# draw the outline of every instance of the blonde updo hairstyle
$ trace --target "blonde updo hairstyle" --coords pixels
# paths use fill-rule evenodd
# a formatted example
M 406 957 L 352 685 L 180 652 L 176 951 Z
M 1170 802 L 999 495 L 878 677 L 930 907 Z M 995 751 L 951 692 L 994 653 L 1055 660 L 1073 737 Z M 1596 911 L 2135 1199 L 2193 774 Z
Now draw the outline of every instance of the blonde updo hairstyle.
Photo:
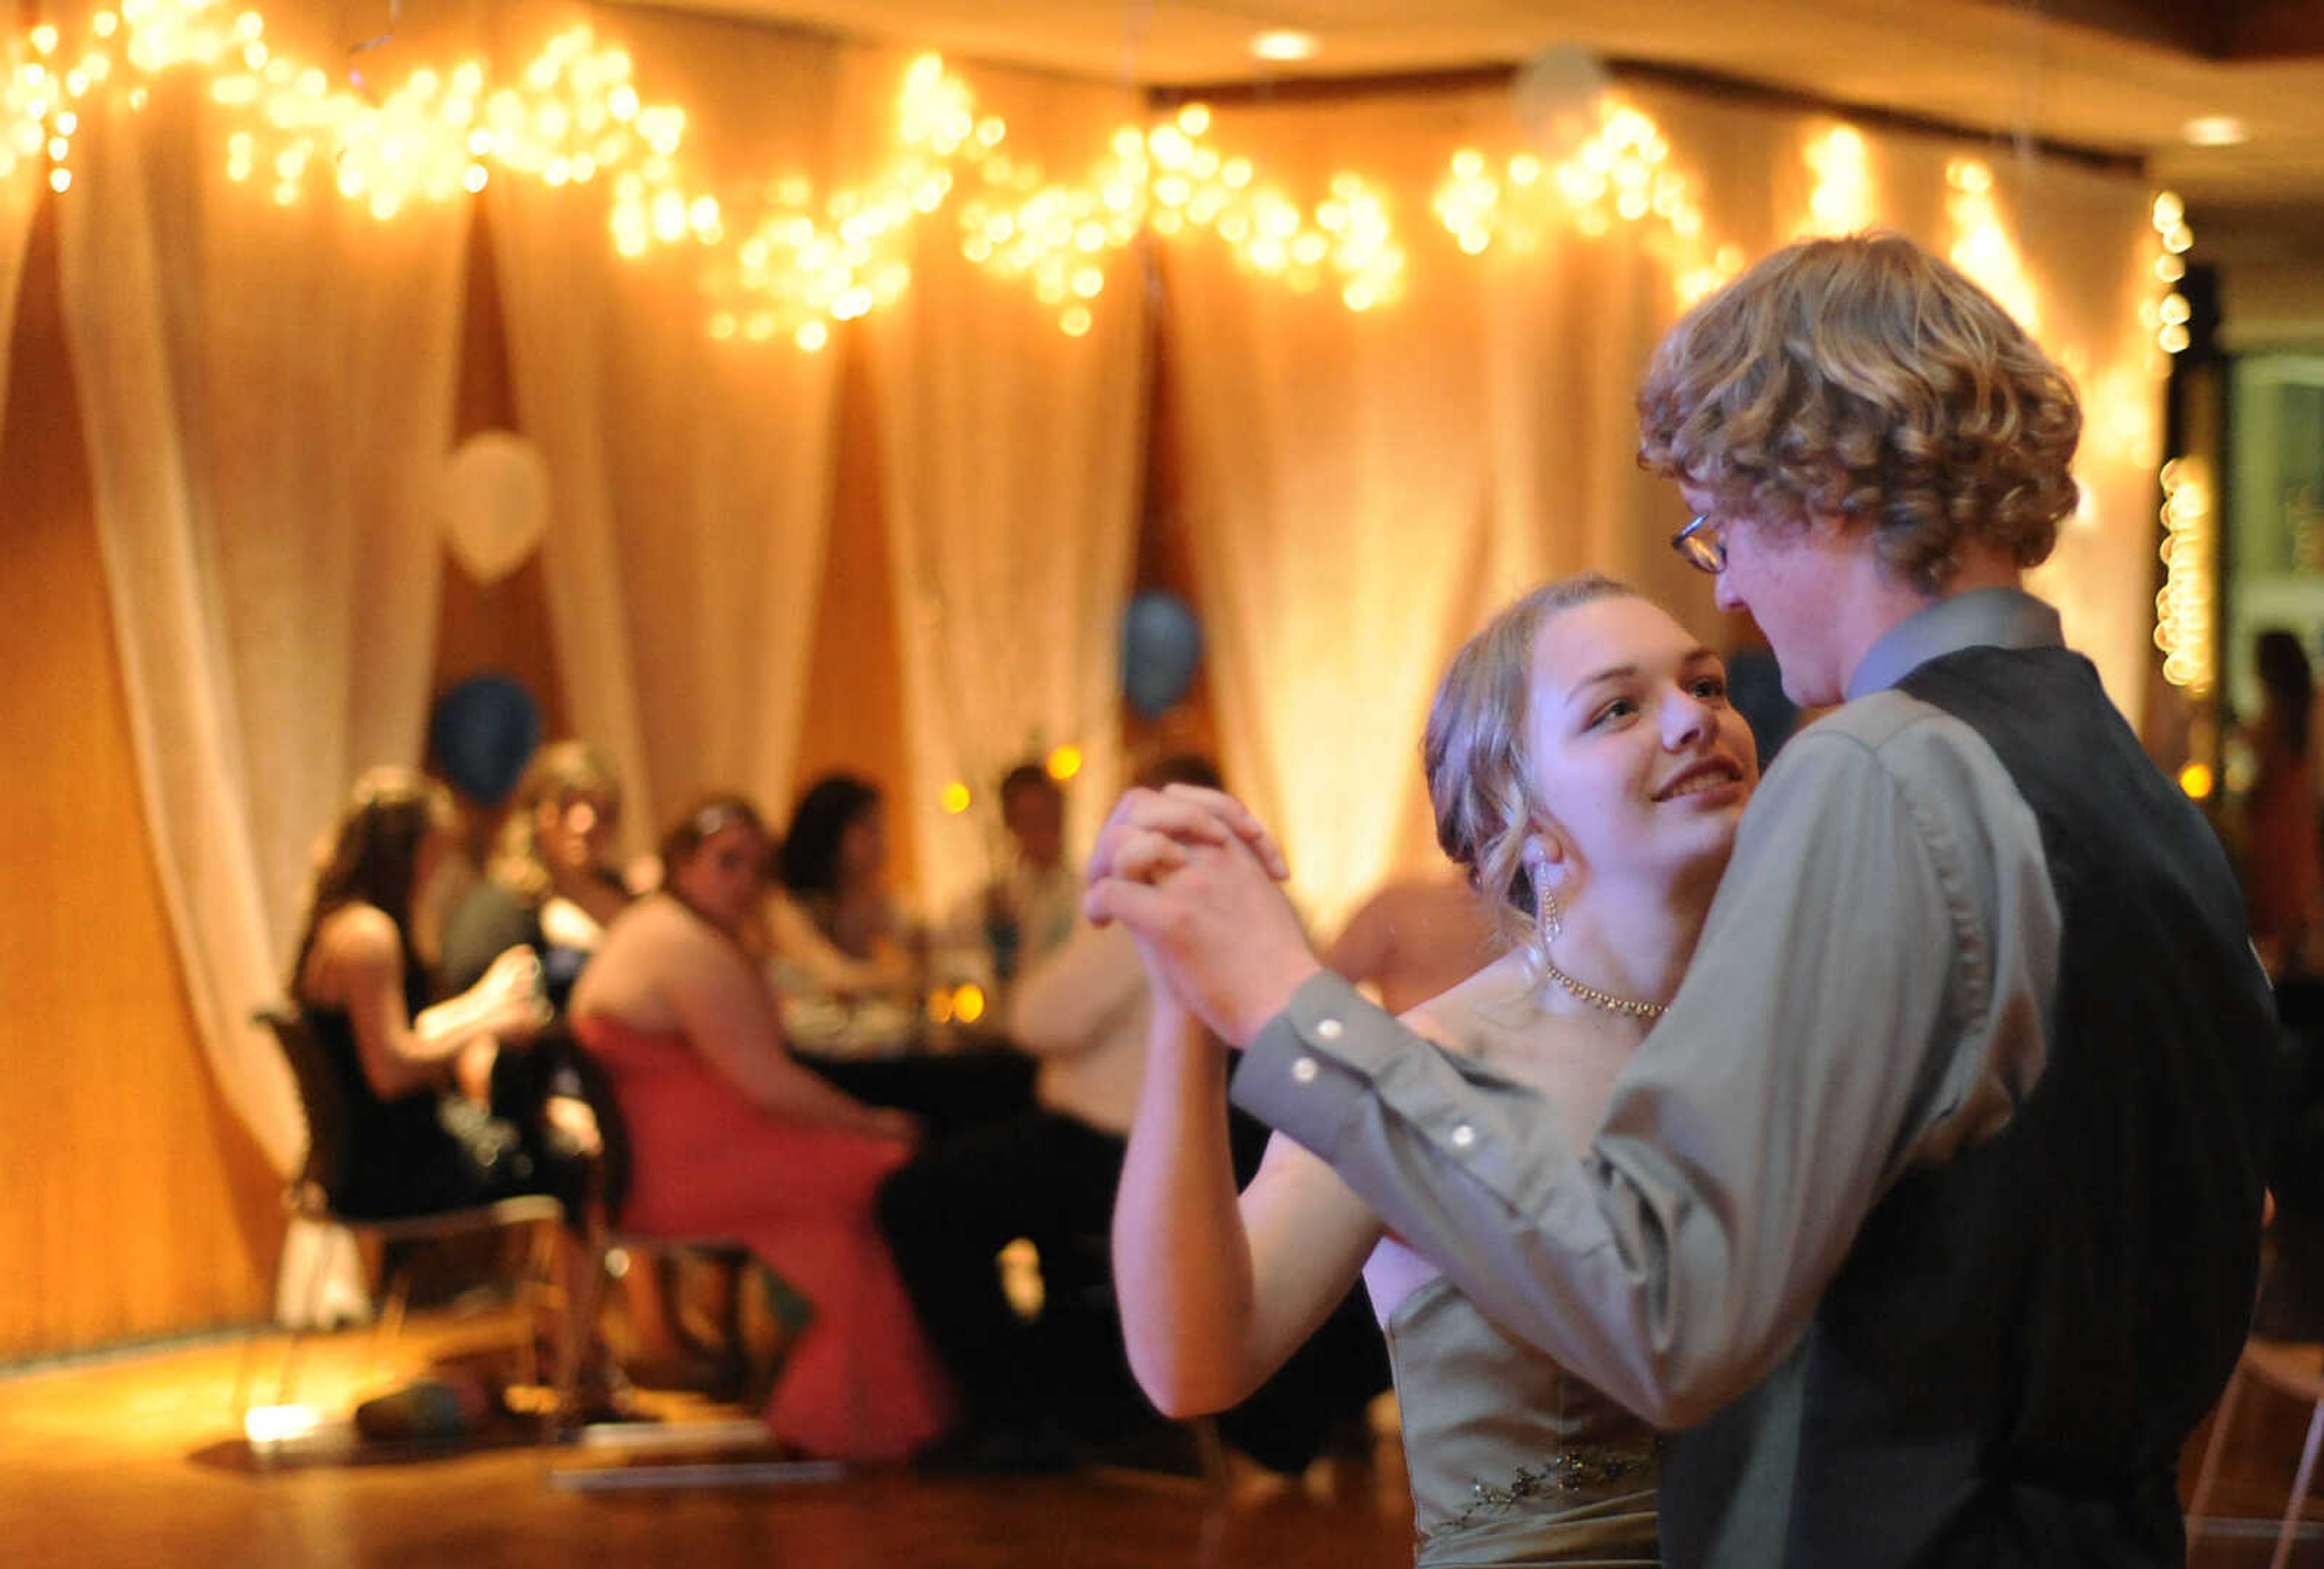
M 1966 548 L 1992 548 L 2024 568 L 2045 560 L 2079 496 L 2070 468 L 2081 427 L 2072 384 L 1999 303 L 1955 268 L 1898 235 L 1871 234 L 1806 242 L 1775 253 L 1688 313 L 1661 344 L 1640 392 L 1640 466 L 1712 495 L 1715 512 L 1796 531 L 1822 518 L 1870 528 L 1880 559 L 1894 577 L 1930 595 L 1942 592 Z
M 1527 730 L 1533 660 L 1542 630 L 1554 616 L 1583 604 L 1614 597 L 1637 597 L 1637 590 L 1601 573 L 1587 572 L 1543 585 L 1505 608 L 1458 651 L 1438 686 L 1424 734 L 1423 757 L 1439 845 L 1489 903 L 1510 941 L 1536 954 L 1536 895 L 1526 857 L 1526 844 L 1545 807 L 1530 778 Z

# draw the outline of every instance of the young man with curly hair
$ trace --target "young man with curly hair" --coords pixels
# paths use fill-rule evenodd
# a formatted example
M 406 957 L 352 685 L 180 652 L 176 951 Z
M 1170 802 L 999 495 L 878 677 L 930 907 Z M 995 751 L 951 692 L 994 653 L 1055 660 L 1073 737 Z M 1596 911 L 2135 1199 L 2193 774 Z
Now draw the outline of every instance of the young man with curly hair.
M 1311 1149 L 1495 1318 L 1666 1429 L 1661 1542 L 1671 1564 L 2183 1564 L 2175 1462 L 2238 1355 L 2256 1274 L 2264 1124 L 2277 1064 L 2273 1005 L 2229 869 L 2203 819 L 2157 771 L 2021 572 L 2046 558 L 2078 494 L 2068 469 L 2080 420 L 2070 382 L 1997 303 L 1947 263 L 1892 235 L 1796 245 L 1696 308 L 1665 341 L 1641 392 L 1642 463 L 1676 482 L 1698 516 L 1673 542 L 1768 635 L 1794 701 L 1840 706 L 1793 739 L 1750 805 L 1685 981 L 1623 1073 L 1596 1137 L 1577 1148 L 1534 1094 L 1452 1062 L 1314 965 L 1268 874 L 1280 861 L 1259 825 L 1225 798 L 1132 795 L 1115 813 L 1093 863 L 1092 913 L 1130 924 L 1176 991 L 1247 1051 L 1234 1099 Z

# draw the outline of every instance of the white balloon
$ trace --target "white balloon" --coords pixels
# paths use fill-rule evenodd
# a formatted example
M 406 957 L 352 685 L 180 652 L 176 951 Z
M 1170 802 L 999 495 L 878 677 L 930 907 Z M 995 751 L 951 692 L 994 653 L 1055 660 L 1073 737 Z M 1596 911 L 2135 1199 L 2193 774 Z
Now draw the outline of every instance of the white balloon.
M 447 548 L 469 576 L 482 585 L 492 585 L 513 571 L 539 548 L 549 528 L 551 485 L 548 464 L 538 448 L 529 440 L 506 430 L 483 431 L 462 443 L 447 461 L 438 484 L 438 512 Z

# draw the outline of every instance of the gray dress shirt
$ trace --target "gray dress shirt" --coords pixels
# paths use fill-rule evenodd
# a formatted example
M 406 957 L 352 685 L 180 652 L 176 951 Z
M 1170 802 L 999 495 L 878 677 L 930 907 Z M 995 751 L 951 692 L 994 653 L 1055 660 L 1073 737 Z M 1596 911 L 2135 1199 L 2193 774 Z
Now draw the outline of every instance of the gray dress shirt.
M 1235 1102 L 1328 1160 L 1390 1226 L 1499 1322 L 1659 1426 L 1689 1426 L 1767 1379 L 1797 1340 L 1868 1214 L 1899 1173 L 1998 1129 L 2043 1069 L 2043 1022 L 2054 987 L 2061 922 L 2035 819 L 1992 751 L 1963 723 L 1889 688 L 1930 657 L 1971 646 L 2036 647 L 2061 641 L 2055 613 L 2016 590 L 1988 590 L 1941 600 L 1887 633 L 1863 661 L 1845 705 L 1791 741 L 1743 816 L 1730 864 L 1681 989 L 1618 1079 L 1601 1129 L 1588 1149 L 1573 1148 L 1538 1095 L 1449 1057 L 1328 974 L 1310 980 L 1253 1043 L 1233 1081 Z M 1790 1404 L 1777 1379 L 1761 1389 L 1755 1495 L 1779 1512 Z M 1781 1530 L 1780 1519 L 1729 1518 L 1733 1538 Z

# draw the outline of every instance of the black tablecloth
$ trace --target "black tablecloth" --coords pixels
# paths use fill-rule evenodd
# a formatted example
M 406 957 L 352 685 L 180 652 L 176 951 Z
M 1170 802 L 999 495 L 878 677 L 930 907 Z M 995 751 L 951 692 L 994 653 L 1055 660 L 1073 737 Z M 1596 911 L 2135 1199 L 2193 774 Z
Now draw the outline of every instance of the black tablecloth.
M 962 1049 L 889 1056 L 835 1057 L 799 1052 L 797 1059 L 860 1101 L 909 1112 L 922 1120 L 930 1137 L 938 1138 L 1012 1117 L 1032 1107 L 1035 1064 L 1031 1058 L 997 1043 Z

